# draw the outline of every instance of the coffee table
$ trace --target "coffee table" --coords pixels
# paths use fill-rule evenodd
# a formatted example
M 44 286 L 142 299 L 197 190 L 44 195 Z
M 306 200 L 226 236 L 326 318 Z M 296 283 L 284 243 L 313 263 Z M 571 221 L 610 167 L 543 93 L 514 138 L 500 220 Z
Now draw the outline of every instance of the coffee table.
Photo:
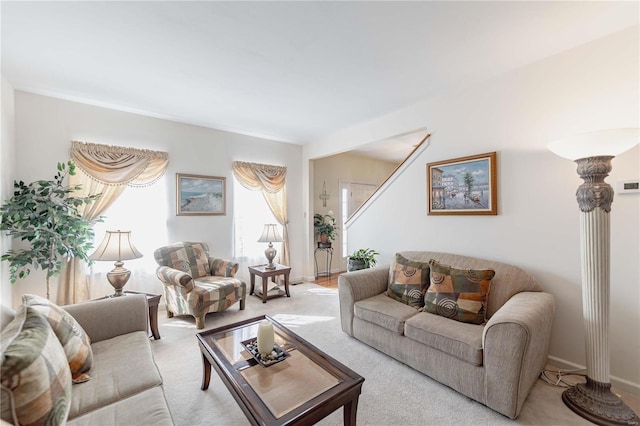
M 358 400 L 364 378 L 300 337 L 270 317 L 265 315 L 196 334 L 202 354 L 203 368 L 202 390 L 208 389 L 212 365 L 250 422 L 255 425 L 306 425 L 315 423 L 342 406 L 344 425 L 355 425 Z M 290 356 L 281 362 L 265 367 L 257 363 L 240 343 L 257 336 L 258 324 L 265 319 L 271 321 L 274 327 L 276 343 L 289 352 Z

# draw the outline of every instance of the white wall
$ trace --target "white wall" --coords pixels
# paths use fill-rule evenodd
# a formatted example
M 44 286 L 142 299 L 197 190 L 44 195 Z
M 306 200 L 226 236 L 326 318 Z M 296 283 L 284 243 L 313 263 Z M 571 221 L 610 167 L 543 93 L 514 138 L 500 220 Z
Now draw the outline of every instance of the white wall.
M 169 165 L 166 175 L 168 203 L 152 207 L 168 213 L 167 228 L 169 232 L 168 241 L 189 240 L 205 241 L 216 256 L 231 258 L 233 254 L 233 178 L 231 163 L 236 160 L 287 166 L 287 188 L 290 225 L 292 280 L 302 276 L 303 271 L 300 240 L 295 237 L 303 232 L 301 174 L 301 146 L 283 143 L 123 112 L 16 91 L 15 99 L 16 145 L 16 157 L 15 178 L 30 182 L 36 179 L 53 177 L 57 162 L 68 160 L 71 140 L 167 151 L 169 155 Z M 227 203 L 226 216 L 175 216 L 175 176 L 176 172 L 226 177 Z M 22 294 L 29 292 L 44 294 L 44 274 L 36 274 L 14 286 L 13 304 L 17 304 Z M 156 279 L 152 284 L 161 292 L 161 284 Z M 52 287 L 51 294 L 55 295 L 57 291 L 57 285 Z M 144 256 L 154 256 L 151 252 Z
M 14 104 L 14 89 L 5 78 L 1 75 L 1 102 L 0 157 L 0 200 L 8 199 L 12 195 L 15 152 L 15 126 L 14 121 L 15 117 Z M 7 305 L 11 305 L 12 293 L 12 287 L 9 280 L 8 263 L 4 262 L 0 262 L 0 303 Z M 3 233 L 0 236 L 0 253 L 5 253 L 10 247 L 11 239 Z
M 384 263 L 388 263 L 396 251 L 421 249 L 458 253 L 512 263 L 532 273 L 555 298 L 557 306 L 550 350 L 553 361 L 585 366 L 579 249 L 578 209 L 574 194 L 580 182 L 573 163 L 556 156 L 546 149 L 547 142 L 559 136 L 604 128 L 639 127 L 639 30 L 637 26 L 511 72 L 470 90 L 446 94 L 338 133 L 304 148 L 304 158 L 311 159 L 426 125 L 432 134 L 430 145 L 394 184 L 349 229 L 350 247 L 371 247 L 379 251 Z M 640 194 L 616 196 L 611 215 L 611 367 L 614 383 L 636 392 L 640 390 Z M 491 151 L 498 152 L 498 216 L 427 216 L 425 163 Z M 613 171 L 608 179 L 608 183 L 640 177 L 640 147 L 613 159 Z M 404 224 L 386 230 L 379 223 Z

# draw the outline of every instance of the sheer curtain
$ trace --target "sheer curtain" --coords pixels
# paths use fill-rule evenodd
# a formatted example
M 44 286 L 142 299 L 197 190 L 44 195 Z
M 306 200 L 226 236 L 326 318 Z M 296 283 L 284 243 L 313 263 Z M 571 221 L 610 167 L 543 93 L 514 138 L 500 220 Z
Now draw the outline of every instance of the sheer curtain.
M 72 141 L 70 156 L 72 161 L 79 167 L 80 173 L 70 177 L 70 184 L 81 184 L 83 194 L 101 194 L 100 199 L 96 202 L 83 209 L 82 213 L 85 218 L 94 219 L 105 211 L 122 193 L 127 186 L 145 186 L 150 185 L 162 177 L 168 165 L 168 154 L 164 152 Z M 58 291 L 57 304 L 64 304 L 76 303 L 90 298 L 89 289 L 90 277 L 87 273 L 87 265 L 79 259 L 72 259 L 67 264 L 62 274 Z

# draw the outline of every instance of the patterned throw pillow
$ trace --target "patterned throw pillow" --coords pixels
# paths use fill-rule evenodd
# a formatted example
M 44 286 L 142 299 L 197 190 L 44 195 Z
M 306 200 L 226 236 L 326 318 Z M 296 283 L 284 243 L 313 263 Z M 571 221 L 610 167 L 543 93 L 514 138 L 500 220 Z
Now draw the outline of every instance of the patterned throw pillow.
M 28 425 L 41 424 L 60 425 L 65 423 L 69 413 L 71 396 L 71 375 L 64 351 L 58 339 L 53 332 L 47 320 L 36 310 L 23 304 L 18 310 L 14 319 L 1 333 L 1 346 L 3 350 L 1 357 L 0 380 L 4 392 L 10 392 L 12 396 L 7 402 L 3 397 L 3 420 L 17 424 Z M 11 415 L 15 418 L 4 419 L 5 404 L 13 404 Z
M 492 279 L 495 275 L 495 271 L 490 269 L 486 270 L 465 270 L 443 265 L 434 260 L 430 260 L 429 264 L 430 268 L 431 283 L 425 296 L 425 311 L 466 323 L 481 324 L 485 323 L 486 301 Z
M 418 309 L 424 305 L 424 296 L 429 284 L 429 264 L 410 260 L 397 253 L 394 265 L 390 269 L 387 296 Z
M 74 381 L 80 382 L 88 380 L 88 376 L 85 373 L 91 368 L 93 359 L 90 338 L 76 320 L 68 313 L 63 309 L 46 299 L 36 295 L 26 294 L 22 299 L 24 304 L 33 308 L 42 314 L 48 321 L 53 331 L 63 346 Z

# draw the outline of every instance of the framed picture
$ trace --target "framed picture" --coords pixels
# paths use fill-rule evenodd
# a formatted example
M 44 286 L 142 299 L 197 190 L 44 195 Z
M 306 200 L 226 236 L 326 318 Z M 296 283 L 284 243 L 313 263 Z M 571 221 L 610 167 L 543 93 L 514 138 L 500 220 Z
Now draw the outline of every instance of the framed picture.
M 217 177 L 176 173 L 176 199 L 177 215 L 225 215 L 226 203 L 226 177 Z
M 496 164 L 496 152 L 489 153 L 437 162 L 427 163 L 428 215 L 497 215 Z

